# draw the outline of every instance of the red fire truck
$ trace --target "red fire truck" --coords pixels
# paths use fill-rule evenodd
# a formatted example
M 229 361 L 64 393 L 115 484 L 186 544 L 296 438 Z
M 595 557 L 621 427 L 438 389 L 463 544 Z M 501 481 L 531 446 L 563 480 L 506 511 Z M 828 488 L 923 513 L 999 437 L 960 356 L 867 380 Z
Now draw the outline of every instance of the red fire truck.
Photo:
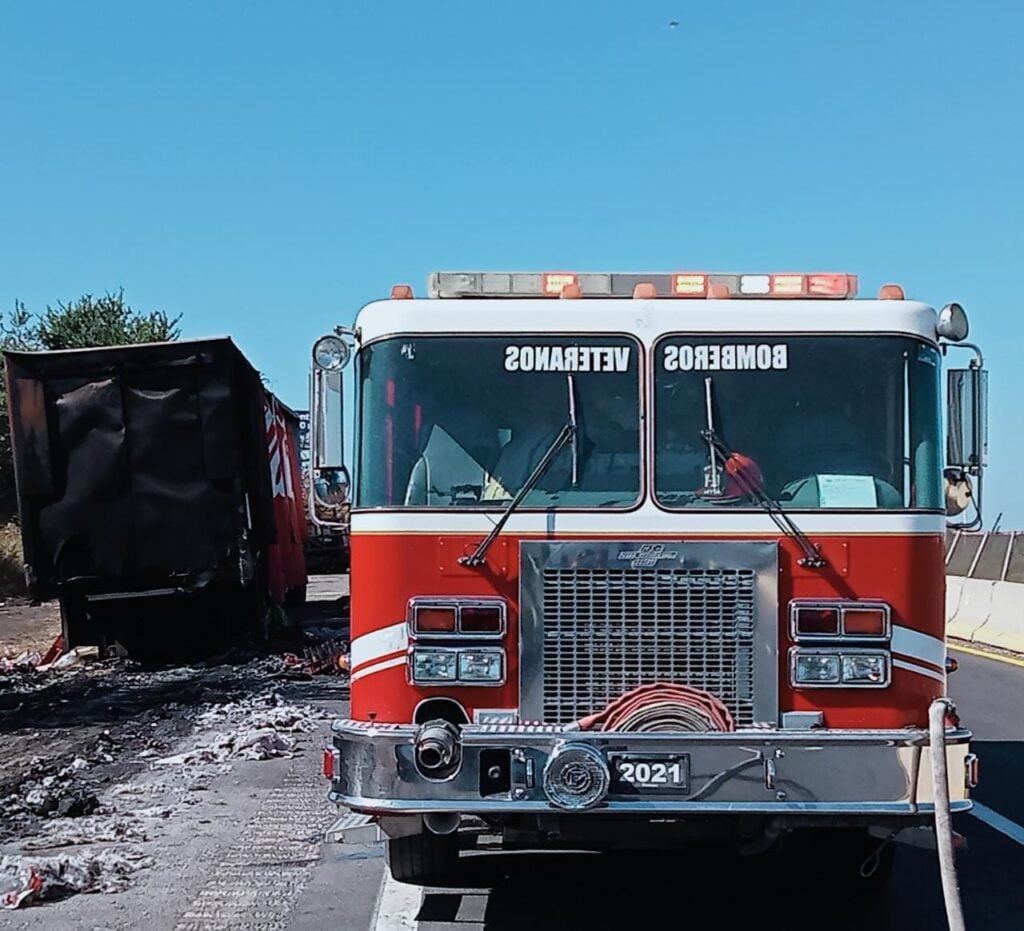
M 944 693 L 950 667 L 944 640 L 944 533 L 948 515 L 971 497 L 980 521 L 980 478 L 986 457 L 985 371 L 959 304 L 935 311 L 888 284 L 874 300 L 855 300 L 857 277 L 845 274 L 470 273 L 432 274 L 428 301 L 402 286 L 314 345 L 314 444 L 333 429 L 323 415 L 351 357 L 356 385 L 351 542 L 352 718 L 336 721 L 324 764 L 336 800 L 386 834 L 391 872 L 398 881 L 435 882 L 453 878 L 468 836 L 484 830 L 508 847 L 594 849 L 717 843 L 748 853 L 805 841 L 831 877 L 880 885 L 891 864 L 892 839 L 918 836 L 940 805 L 966 810 L 978 763 Z M 942 357 L 956 345 L 975 351 L 968 368 L 949 371 L 946 450 L 941 435 Z M 349 474 L 340 462 L 327 471 L 346 488 Z

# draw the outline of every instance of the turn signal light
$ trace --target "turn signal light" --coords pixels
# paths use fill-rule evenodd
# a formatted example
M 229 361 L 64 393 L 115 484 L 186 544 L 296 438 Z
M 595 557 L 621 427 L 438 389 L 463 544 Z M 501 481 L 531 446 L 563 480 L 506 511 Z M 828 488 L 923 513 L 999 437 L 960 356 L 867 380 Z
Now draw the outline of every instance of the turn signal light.
M 433 633 L 453 633 L 456 629 L 456 609 L 452 607 L 435 606 L 431 607 L 424 606 L 415 608 L 413 622 L 414 632 Z
M 860 600 L 854 601 L 797 599 L 790 603 L 790 629 L 793 640 L 820 640 L 887 641 L 891 635 L 891 613 L 888 605 L 880 601 Z
M 843 633 L 849 637 L 883 637 L 886 633 L 887 619 L 885 610 L 877 608 L 848 608 L 843 611 Z
M 503 613 L 499 605 L 466 605 L 461 608 L 461 619 L 460 630 L 464 633 L 500 633 L 503 625 Z
M 795 630 L 797 635 L 824 636 L 837 636 L 840 629 L 839 612 L 837 608 L 829 608 L 808 607 L 795 610 Z
M 407 618 L 412 636 L 438 640 L 471 638 L 500 639 L 506 631 L 507 607 L 504 599 L 496 596 L 418 596 L 409 600 Z

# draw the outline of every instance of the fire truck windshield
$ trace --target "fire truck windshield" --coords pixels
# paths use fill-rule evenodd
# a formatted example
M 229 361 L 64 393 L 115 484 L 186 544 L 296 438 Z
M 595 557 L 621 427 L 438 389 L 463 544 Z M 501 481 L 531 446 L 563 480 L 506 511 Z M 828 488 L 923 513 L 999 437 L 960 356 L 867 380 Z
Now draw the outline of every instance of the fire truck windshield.
M 637 341 L 624 336 L 563 336 L 518 334 L 505 336 L 401 336 L 370 343 L 360 354 L 361 389 L 356 502 L 358 507 L 505 508 L 522 487 L 568 421 L 570 396 L 578 429 L 523 498 L 520 508 L 608 508 L 633 506 L 640 496 L 641 454 L 639 379 L 641 349 Z
M 939 406 L 939 353 L 935 347 L 904 336 L 696 336 L 670 335 L 655 346 L 655 495 L 667 507 L 753 507 L 752 484 L 788 509 L 942 509 Z M 738 457 L 717 476 L 709 475 L 707 378 L 713 378 L 713 430 Z

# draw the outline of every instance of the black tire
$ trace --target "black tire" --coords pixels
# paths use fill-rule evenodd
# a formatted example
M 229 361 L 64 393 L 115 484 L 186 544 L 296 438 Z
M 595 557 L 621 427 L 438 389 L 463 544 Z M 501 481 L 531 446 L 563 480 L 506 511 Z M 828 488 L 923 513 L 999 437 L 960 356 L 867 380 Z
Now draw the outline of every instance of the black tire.
M 808 830 L 804 849 L 805 865 L 819 881 L 841 894 L 856 895 L 878 895 L 885 889 L 893 871 L 896 845 L 891 841 L 870 835 L 863 829 L 828 828 Z
M 418 834 L 389 839 L 386 843 L 388 864 L 393 878 L 399 882 L 420 885 L 448 885 L 457 877 L 459 862 L 459 840 L 457 832 L 443 836 L 425 831 Z

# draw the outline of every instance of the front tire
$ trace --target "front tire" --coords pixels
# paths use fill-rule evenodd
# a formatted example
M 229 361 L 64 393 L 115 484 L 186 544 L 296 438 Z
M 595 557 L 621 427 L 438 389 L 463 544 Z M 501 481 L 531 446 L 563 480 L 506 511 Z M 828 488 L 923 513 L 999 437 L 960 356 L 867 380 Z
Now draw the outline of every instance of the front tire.
M 388 865 L 393 878 L 398 882 L 420 885 L 445 885 L 451 883 L 458 873 L 459 859 L 459 839 L 457 831 L 443 836 L 428 831 L 421 833 L 389 839 L 386 844 Z

